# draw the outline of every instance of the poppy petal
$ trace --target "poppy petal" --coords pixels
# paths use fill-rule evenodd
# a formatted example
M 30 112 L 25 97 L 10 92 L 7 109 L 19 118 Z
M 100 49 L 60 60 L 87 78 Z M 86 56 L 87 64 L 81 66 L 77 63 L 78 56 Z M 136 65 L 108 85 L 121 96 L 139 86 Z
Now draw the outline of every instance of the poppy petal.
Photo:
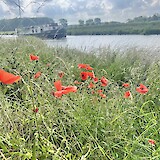
M 87 72 L 81 72 L 80 74 L 81 78 L 83 81 L 88 79 L 88 75 Z
M 81 69 L 79 68 L 83 68 L 87 70 L 93 70 L 93 69 L 90 65 L 86 64 L 78 64 L 78 68 Z
M 32 54 L 30 54 L 30 59 L 31 61 L 38 60 L 39 60 L 39 56 L 36 56 Z
M 92 72 L 86 72 L 89 77 L 94 78 L 95 78 L 94 73 Z
M 89 83 L 88 88 L 95 88 L 95 86 L 91 81 L 90 84 Z
M 124 98 L 127 98 L 131 96 L 131 92 L 130 91 L 126 91 L 124 95 Z
M 100 81 L 101 81 L 101 86 L 107 86 L 108 84 L 108 80 L 103 76 Z
M 106 98 L 106 95 L 102 93 L 98 94 L 103 98 Z
M 76 80 L 75 79 L 74 84 L 81 84 L 83 82 L 79 82 Z
M 80 69 L 81 68 L 86 68 L 88 66 L 85 64 L 78 64 L 78 68 Z
M 72 92 L 76 92 L 77 91 L 77 87 L 75 86 L 62 86 L 63 92 L 63 94 L 66 94 Z
M 156 144 L 156 141 L 152 139 L 149 139 L 148 142 L 149 144 L 154 145 Z
M 122 86 L 126 88 L 131 86 L 130 85 L 129 83 L 128 83 L 124 83 Z
M 62 90 L 61 91 L 57 91 L 52 93 L 54 97 L 58 98 L 62 97 L 63 93 Z
M 140 94 L 144 94 L 148 92 L 149 89 L 144 85 L 142 84 L 140 84 L 140 86 L 136 88 L 136 91 L 140 93 Z
M 56 82 L 55 80 L 54 85 L 57 91 L 61 91 L 62 89 L 62 85 L 60 80 L 57 81 Z
M 0 82 L 4 83 L 5 84 L 13 84 L 15 82 L 19 81 L 21 78 L 21 76 L 15 76 L 14 74 L 10 73 L 7 72 L 1 69 L 0 72 Z
M 34 78 L 39 78 L 41 76 L 41 72 L 37 72 L 34 76 Z
M 96 84 L 99 80 L 97 77 L 94 77 L 93 80 Z

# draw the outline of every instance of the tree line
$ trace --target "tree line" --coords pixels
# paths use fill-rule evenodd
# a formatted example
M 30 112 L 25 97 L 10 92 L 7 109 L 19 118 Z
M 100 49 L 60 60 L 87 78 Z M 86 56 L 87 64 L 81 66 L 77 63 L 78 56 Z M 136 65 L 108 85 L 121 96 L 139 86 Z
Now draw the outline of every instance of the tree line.
M 152 16 L 148 17 L 142 16 L 136 17 L 133 19 L 128 19 L 125 23 L 113 21 L 109 22 L 102 22 L 100 18 L 89 19 L 85 21 L 85 20 L 80 19 L 76 25 L 69 25 L 67 19 L 62 18 L 58 21 L 60 25 L 66 27 L 68 36 L 69 35 L 108 35 L 119 34 L 117 35 L 126 34 L 142 34 L 146 35 L 153 34 L 160 34 L 160 16 L 159 14 L 155 14 Z M 41 25 L 50 23 L 54 23 L 54 20 L 50 18 L 44 17 L 41 17 L 37 18 L 22 18 L 6 19 L 0 20 L 0 31 L 14 31 L 15 29 L 16 28 L 32 26 L 37 25 Z
M 133 34 L 141 34 L 145 35 L 154 34 L 160 34 L 160 22 L 155 22 L 131 23 L 123 23 L 109 22 L 100 25 L 80 26 L 81 25 L 73 26 L 68 26 L 67 33 L 69 35 L 116 35 Z
M 148 17 L 142 16 L 136 17 L 133 19 L 128 19 L 127 22 L 118 22 L 114 21 L 108 22 L 102 22 L 100 18 L 91 19 L 85 20 L 87 21 L 81 20 L 77 21 L 80 23 L 77 25 L 69 25 L 67 30 L 67 34 L 70 35 L 112 35 L 131 34 L 141 34 L 145 35 L 154 34 L 160 34 L 160 16 L 159 14 L 155 14 L 152 16 Z
M 16 28 L 28 27 L 38 25 L 43 25 L 53 23 L 54 23 L 56 22 L 52 19 L 47 17 L 38 17 L 34 18 L 18 18 L 8 19 L 4 19 L 0 20 L 0 31 L 2 32 L 11 31 L 15 31 Z M 60 20 L 56 23 L 60 23 L 58 24 L 65 26 L 63 27 L 67 27 L 68 23 L 67 20 L 62 18 L 63 19 L 58 19 Z
M 146 17 L 148 16 L 139 16 L 132 19 L 128 19 L 127 22 L 128 23 L 136 23 L 141 22 L 139 23 L 146 22 L 160 21 L 160 14 L 157 13 L 151 16 Z M 87 19 L 86 21 L 81 19 L 79 20 L 78 21 L 79 25 L 82 26 L 87 25 L 85 26 L 91 25 L 95 25 L 106 24 L 110 22 L 102 22 L 100 18 L 96 17 L 98 18 L 91 19 Z M 119 23 L 121 22 L 111 21 L 111 23 Z

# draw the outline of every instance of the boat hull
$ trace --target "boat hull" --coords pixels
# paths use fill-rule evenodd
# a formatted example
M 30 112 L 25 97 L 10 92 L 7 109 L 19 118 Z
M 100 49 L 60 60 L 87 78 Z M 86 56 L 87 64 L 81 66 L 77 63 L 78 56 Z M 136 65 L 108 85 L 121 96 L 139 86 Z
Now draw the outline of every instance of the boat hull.
M 40 33 L 26 34 L 22 34 L 20 35 L 30 36 L 34 36 L 44 39 L 59 39 L 67 37 L 66 36 L 66 31 L 61 29 L 61 30 L 57 32 L 58 31 L 48 31 Z
M 41 28 L 41 29 L 37 27 L 31 27 L 24 30 L 21 30 L 17 32 L 17 35 L 22 36 L 34 36 L 44 39 L 58 39 L 65 38 L 66 36 L 66 28 L 62 27 L 58 27 L 54 29 L 48 29 L 48 30 L 45 28 Z

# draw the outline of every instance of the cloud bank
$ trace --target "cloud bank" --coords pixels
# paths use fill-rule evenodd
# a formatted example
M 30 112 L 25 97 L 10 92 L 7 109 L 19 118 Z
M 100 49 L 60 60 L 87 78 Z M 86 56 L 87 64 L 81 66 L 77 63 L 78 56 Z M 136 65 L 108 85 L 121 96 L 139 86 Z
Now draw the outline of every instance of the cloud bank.
M 90 18 L 97 18 L 95 17 L 101 18 L 102 21 L 126 21 L 127 19 L 131 19 L 138 16 L 150 16 L 154 14 L 159 12 L 160 4 L 160 0 L 93 0 L 57 0 L 3 0 L 1 1 L 0 2 L 0 18 L 12 18 L 19 17 L 21 12 L 21 17 L 31 17 L 44 16 L 52 18 L 57 21 L 57 20 L 61 18 L 65 18 L 67 19 L 69 24 L 78 23 L 78 19 L 86 20 Z

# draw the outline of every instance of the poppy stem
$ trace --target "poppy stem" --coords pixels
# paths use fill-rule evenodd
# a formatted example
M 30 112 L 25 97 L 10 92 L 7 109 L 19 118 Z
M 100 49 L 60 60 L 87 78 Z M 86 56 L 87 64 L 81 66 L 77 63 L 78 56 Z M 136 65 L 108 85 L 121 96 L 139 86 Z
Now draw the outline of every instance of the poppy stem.
M 2 153 L 0 149 L 0 154 L 4 160 L 7 160 L 3 153 Z
M 60 57 L 56 57 L 56 59 L 58 59 L 62 62 L 69 73 L 70 75 L 70 70 L 69 69 L 66 65 L 66 64 Z

